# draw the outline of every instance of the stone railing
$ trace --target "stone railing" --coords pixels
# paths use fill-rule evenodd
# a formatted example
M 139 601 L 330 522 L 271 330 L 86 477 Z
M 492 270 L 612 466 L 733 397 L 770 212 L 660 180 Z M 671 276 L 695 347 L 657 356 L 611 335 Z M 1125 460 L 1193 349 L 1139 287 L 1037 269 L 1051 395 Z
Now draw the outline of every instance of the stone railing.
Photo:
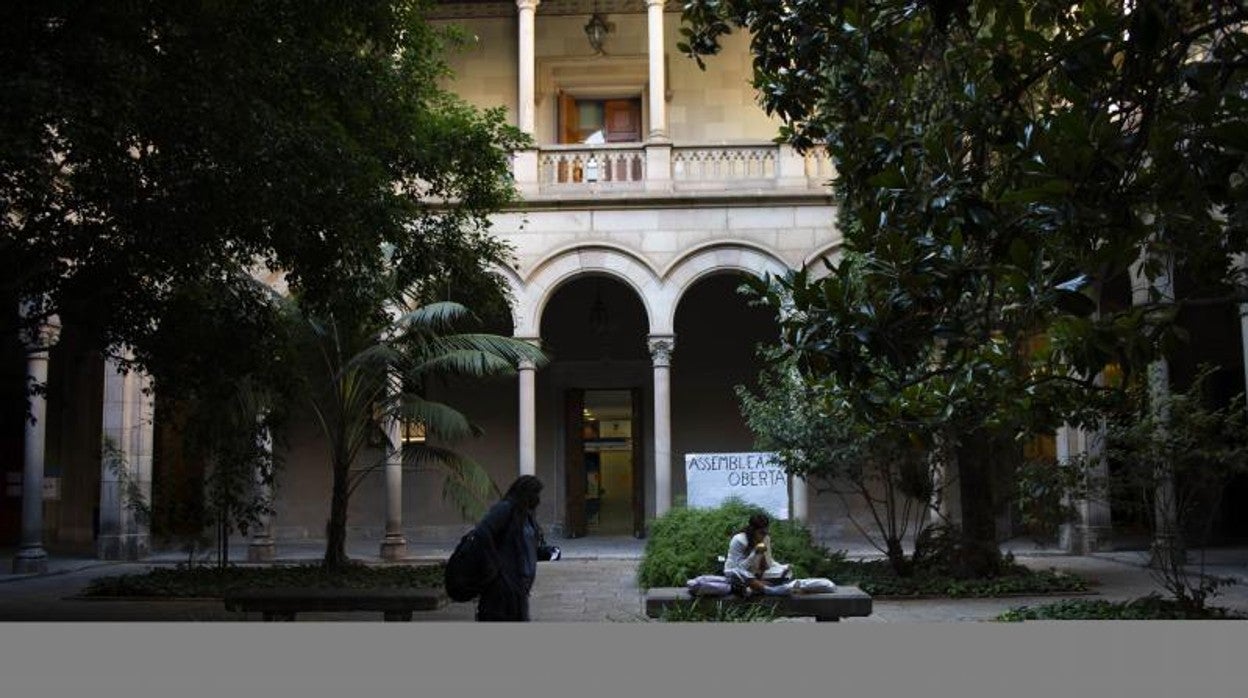
M 800 155 L 787 145 L 763 144 L 673 146 L 664 144 L 604 144 L 600 145 L 549 145 L 517 155 L 514 171 L 523 196 L 558 197 L 618 192 L 646 192 L 655 196 L 680 192 L 751 195 L 770 191 L 800 193 L 825 192 L 833 173 L 832 162 L 822 150 Z
M 772 180 L 776 178 L 778 150 L 777 146 L 718 146 L 714 147 L 673 147 L 671 157 L 672 180 L 676 182 L 704 182 L 708 183 L 753 180 Z
M 827 184 L 834 176 L 835 170 L 832 160 L 826 150 L 821 148 L 808 151 L 805 155 L 805 174 L 812 184 L 822 186 Z
M 539 154 L 539 182 L 543 190 L 586 189 L 640 189 L 645 181 L 646 154 L 643 147 L 631 144 L 623 146 L 609 145 L 585 146 L 545 146 Z

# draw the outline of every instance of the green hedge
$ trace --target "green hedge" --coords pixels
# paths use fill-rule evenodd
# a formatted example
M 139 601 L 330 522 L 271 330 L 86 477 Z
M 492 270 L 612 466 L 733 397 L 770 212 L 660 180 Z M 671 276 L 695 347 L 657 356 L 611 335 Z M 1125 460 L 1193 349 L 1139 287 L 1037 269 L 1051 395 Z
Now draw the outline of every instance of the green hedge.
M 978 579 L 960 579 L 944 574 L 923 569 L 917 570 L 911 577 L 897 577 L 886 560 L 851 561 L 842 559 L 829 559 L 820 567 L 818 576 L 827 577 L 838 584 L 854 586 L 875 597 L 938 597 L 963 598 L 1080 592 L 1088 590 L 1088 582 L 1080 576 L 1052 569 L 1035 571 L 1016 563 L 1005 563 L 1000 576 Z
M 999 615 L 996 620 L 1008 622 L 1020 622 L 1026 620 L 1184 620 L 1191 619 L 1200 620 L 1245 619 L 1245 615 L 1220 607 L 1206 607 L 1202 613 L 1194 613 L 1171 599 L 1162 598 L 1155 593 L 1147 596 L 1121 602 L 1115 602 L 1099 599 L 1084 599 L 1068 600 L 1036 606 L 1019 606 Z
M 716 508 L 710 509 L 673 508 L 653 523 L 638 574 L 638 583 L 641 588 L 684 586 L 687 580 L 702 574 L 721 574 L 723 565 L 716 558 L 726 555 L 731 536 L 743 529 L 752 514 L 764 512 L 759 508 L 734 499 Z M 774 558 L 779 562 L 792 564 L 796 577 L 823 576 L 817 572 L 824 567 L 827 559 L 840 556 L 815 545 L 808 530 L 799 524 L 783 520 L 773 521 L 770 530 Z
M 886 560 L 848 561 L 843 551 L 832 552 L 815 544 L 808 530 L 799 524 L 788 521 L 773 521 L 771 528 L 774 557 L 780 562 L 793 564 L 795 577 L 827 577 L 839 585 L 856 586 L 874 597 L 990 597 L 1012 595 L 1080 592 L 1088 589 L 1088 582 L 1079 576 L 1054 570 L 1033 571 L 1019 564 L 1005 564 L 1001 576 L 983 579 L 958 579 L 936 570 L 923 569 L 906 578 L 897 577 Z M 726 554 L 729 538 L 743 528 L 750 515 L 762 509 L 731 499 L 722 506 L 711 509 L 674 508 L 654 522 L 638 574 L 638 583 L 641 588 L 684 586 L 687 580 L 702 574 L 722 574 L 722 565 L 717 558 Z

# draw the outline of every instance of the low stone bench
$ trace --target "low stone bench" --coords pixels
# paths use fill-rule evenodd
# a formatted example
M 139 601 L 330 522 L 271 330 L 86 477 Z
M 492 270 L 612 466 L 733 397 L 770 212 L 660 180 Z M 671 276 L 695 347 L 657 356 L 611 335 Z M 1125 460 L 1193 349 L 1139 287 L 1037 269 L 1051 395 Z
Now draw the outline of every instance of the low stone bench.
M 381 611 L 385 621 L 411 621 L 413 611 L 427 611 L 436 610 L 446 605 L 448 600 L 443 591 L 432 589 L 392 589 L 279 588 L 255 590 L 228 594 L 223 599 L 227 611 L 260 612 L 265 621 L 294 621 L 296 614 L 302 612 Z
M 750 604 L 770 605 L 777 616 L 792 617 L 813 617 L 820 622 L 836 622 L 845 617 L 864 617 L 872 614 L 872 597 L 856 587 L 839 585 L 833 592 L 823 593 L 797 594 L 786 596 L 753 595 L 743 598 L 735 595 L 719 596 L 692 596 L 686 587 L 668 587 L 652 588 L 646 592 L 644 603 L 646 616 L 659 618 L 667 608 L 685 606 L 698 602 L 704 605 L 719 603 L 735 605 Z

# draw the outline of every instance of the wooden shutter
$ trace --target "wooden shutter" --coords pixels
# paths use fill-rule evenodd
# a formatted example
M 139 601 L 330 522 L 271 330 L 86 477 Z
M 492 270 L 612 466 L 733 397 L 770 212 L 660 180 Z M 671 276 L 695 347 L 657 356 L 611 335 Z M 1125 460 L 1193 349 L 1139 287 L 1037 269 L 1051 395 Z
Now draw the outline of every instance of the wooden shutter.
M 580 142 L 579 113 L 575 98 L 563 92 L 560 92 L 558 102 L 559 133 L 560 143 L 569 144 Z
M 641 142 L 641 123 L 640 104 L 639 100 L 627 99 L 629 100 L 607 100 L 604 104 L 604 111 L 605 133 L 607 142 Z
M 576 538 L 586 535 L 586 518 L 585 514 L 586 480 L 584 463 L 583 426 L 584 391 L 580 389 L 568 389 L 565 393 L 565 488 L 566 495 L 565 516 L 565 537 Z
M 632 388 L 631 393 L 631 427 L 632 461 L 631 473 L 632 477 L 632 494 L 633 528 L 635 537 L 642 538 L 646 536 L 645 523 L 645 491 L 644 487 L 645 471 L 643 418 L 644 414 L 642 409 L 643 391 L 639 388 Z

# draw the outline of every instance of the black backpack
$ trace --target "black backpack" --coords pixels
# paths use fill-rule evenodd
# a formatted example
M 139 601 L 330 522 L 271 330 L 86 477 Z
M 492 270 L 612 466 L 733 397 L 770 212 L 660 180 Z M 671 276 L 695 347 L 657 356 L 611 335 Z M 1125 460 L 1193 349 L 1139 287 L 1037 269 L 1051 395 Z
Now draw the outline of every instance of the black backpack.
M 446 563 L 444 581 L 446 592 L 450 599 L 456 602 L 466 602 L 474 599 L 493 582 L 500 572 L 493 540 L 489 533 L 478 526 L 471 530 L 462 537 Z

